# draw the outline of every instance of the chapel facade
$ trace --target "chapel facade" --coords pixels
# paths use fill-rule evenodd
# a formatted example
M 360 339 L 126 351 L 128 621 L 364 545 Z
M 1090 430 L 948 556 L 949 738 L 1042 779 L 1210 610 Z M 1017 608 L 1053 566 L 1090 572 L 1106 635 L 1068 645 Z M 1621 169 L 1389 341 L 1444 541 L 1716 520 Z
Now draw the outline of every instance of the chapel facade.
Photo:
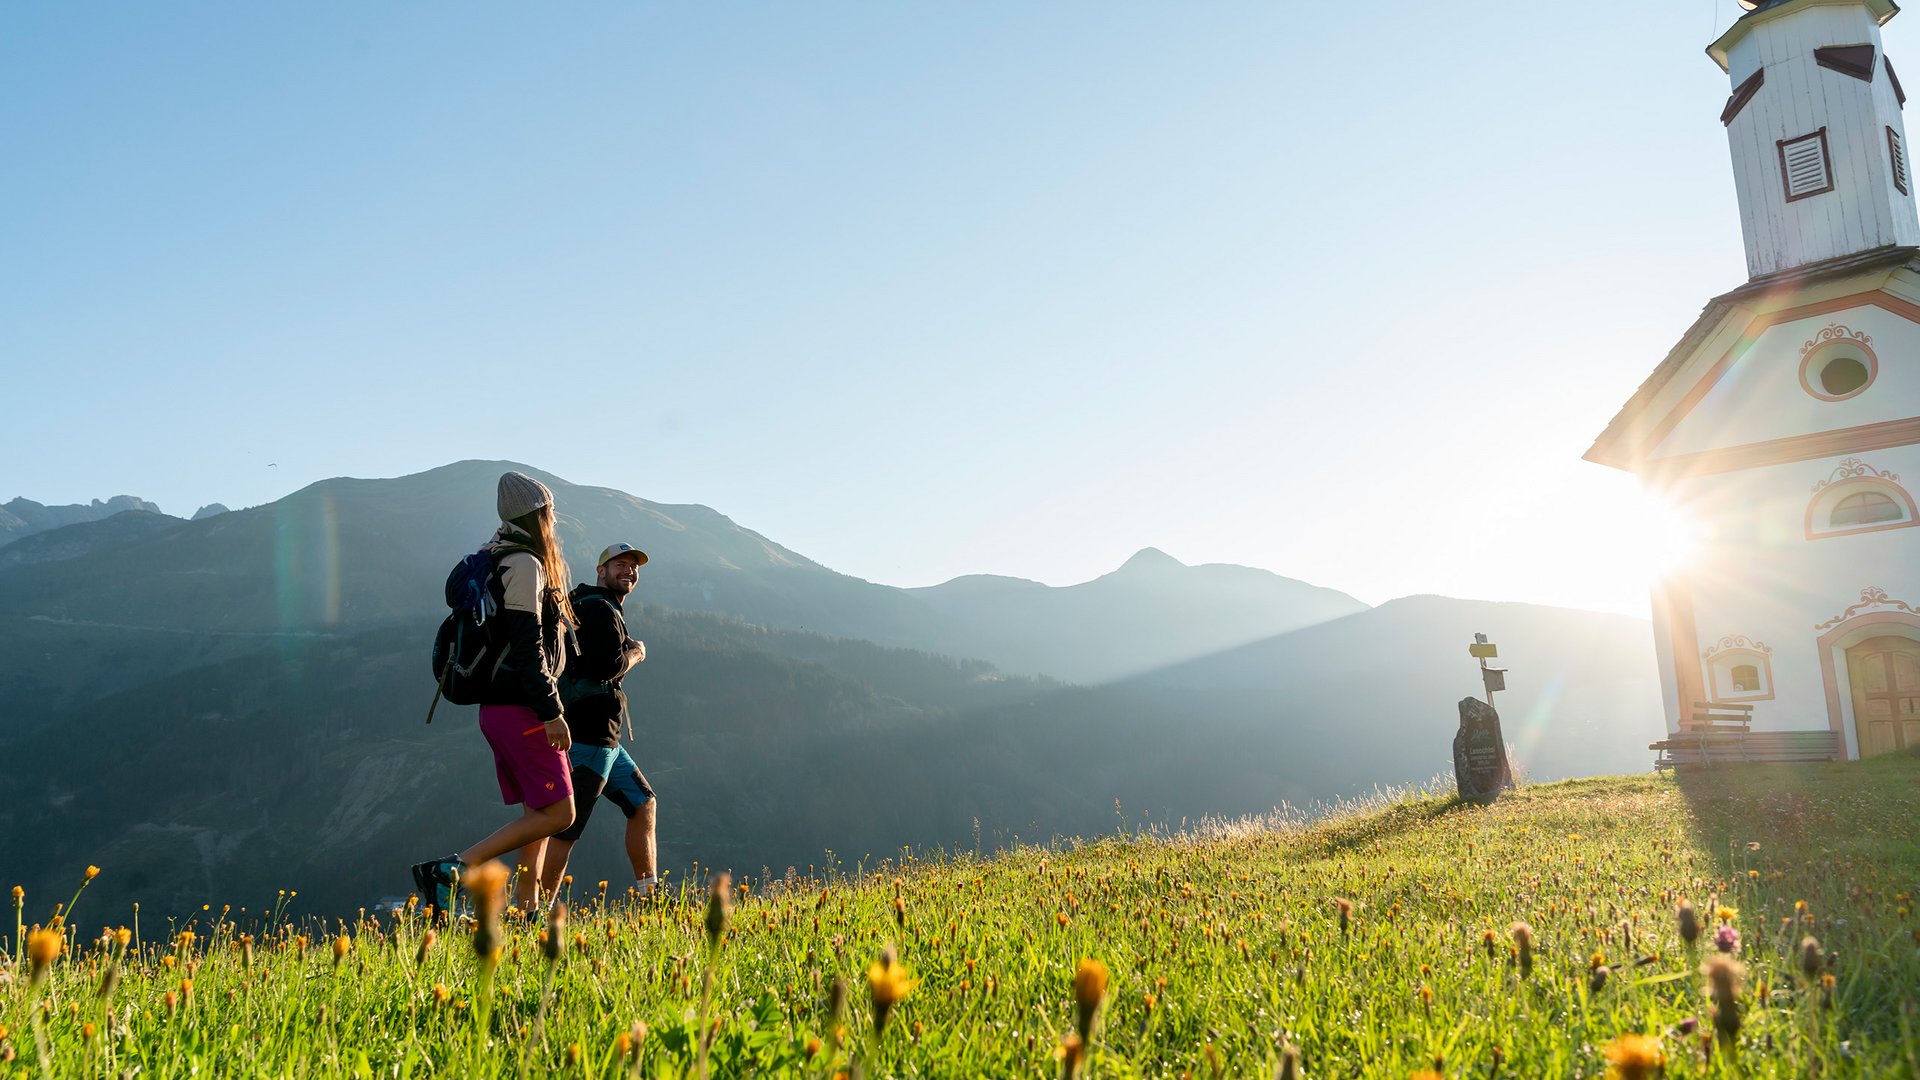
M 1920 226 L 1902 116 L 1905 95 L 1879 31 L 1899 10 L 1891 0 L 1740 0 L 1748 10 L 1706 51 L 1729 76 L 1731 90 L 1720 116 L 1729 140 L 1750 280 L 1714 299 L 1584 455 L 1591 461 L 1631 471 L 1702 527 L 1695 555 L 1653 588 L 1654 635 L 1670 733 L 1705 703 L 1751 705 L 1753 731 L 1831 730 L 1848 759 L 1920 746 L 1920 386 Z

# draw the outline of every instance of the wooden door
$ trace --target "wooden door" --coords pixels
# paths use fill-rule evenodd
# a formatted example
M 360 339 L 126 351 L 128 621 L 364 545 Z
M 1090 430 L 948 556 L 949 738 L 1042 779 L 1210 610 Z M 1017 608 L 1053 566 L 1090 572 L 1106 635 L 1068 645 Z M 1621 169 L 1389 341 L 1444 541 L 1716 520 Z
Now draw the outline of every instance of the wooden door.
M 1867 640 L 1847 650 L 1858 742 L 1862 757 L 1920 746 L 1920 641 L 1902 637 L 1884 636 Z

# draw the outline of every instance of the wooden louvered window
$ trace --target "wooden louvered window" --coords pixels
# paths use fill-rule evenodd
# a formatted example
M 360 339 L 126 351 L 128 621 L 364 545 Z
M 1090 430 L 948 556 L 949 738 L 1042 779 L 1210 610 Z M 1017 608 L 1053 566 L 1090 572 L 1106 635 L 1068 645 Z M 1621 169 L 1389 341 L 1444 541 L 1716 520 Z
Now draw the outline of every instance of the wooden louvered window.
M 1871 83 L 1874 72 L 1875 49 L 1870 43 L 1846 46 L 1830 46 L 1815 48 L 1816 63 L 1820 66 Z
M 1834 185 L 1828 149 L 1827 130 L 1824 126 L 1816 132 L 1794 139 L 1777 141 L 1786 200 L 1790 202 L 1831 191 Z
M 1886 129 L 1893 181 L 1897 189 L 1904 195 L 1909 193 L 1908 164 L 1904 151 L 1903 141 L 1899 133 L 1889 125 Z
M 1730 125 L 1733 120 L 1761 88 L 1764 83 L 1765 68 L 1756 71 L 1735 88 L 1724 107 L 1720 119 L 1724 126 Z

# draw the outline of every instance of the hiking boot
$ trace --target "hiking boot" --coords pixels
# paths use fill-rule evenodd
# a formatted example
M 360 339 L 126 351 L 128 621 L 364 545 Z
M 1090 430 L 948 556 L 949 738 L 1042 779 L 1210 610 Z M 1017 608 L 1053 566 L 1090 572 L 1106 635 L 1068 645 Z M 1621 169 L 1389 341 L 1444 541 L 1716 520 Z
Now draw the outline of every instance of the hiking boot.
M 416 864 L 411 869 L 412 877 L 423 903 L 429 905 L 442 917 L 450 916 L 454 889 L 458 885 L 459 873 L 463 866 L 457 856 L 449 856 L 439 859 Z

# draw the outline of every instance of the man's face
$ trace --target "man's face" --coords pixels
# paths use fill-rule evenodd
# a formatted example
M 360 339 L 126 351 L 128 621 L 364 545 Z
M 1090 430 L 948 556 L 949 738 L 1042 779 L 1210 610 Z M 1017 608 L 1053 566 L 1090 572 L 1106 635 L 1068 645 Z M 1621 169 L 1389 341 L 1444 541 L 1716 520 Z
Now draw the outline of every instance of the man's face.
M 637 582 L 639 560 L 637 556 L 630 554 L 623 554 L 612 559 L 598 568 L 598 584 L 622 597 L 631 592 Z

